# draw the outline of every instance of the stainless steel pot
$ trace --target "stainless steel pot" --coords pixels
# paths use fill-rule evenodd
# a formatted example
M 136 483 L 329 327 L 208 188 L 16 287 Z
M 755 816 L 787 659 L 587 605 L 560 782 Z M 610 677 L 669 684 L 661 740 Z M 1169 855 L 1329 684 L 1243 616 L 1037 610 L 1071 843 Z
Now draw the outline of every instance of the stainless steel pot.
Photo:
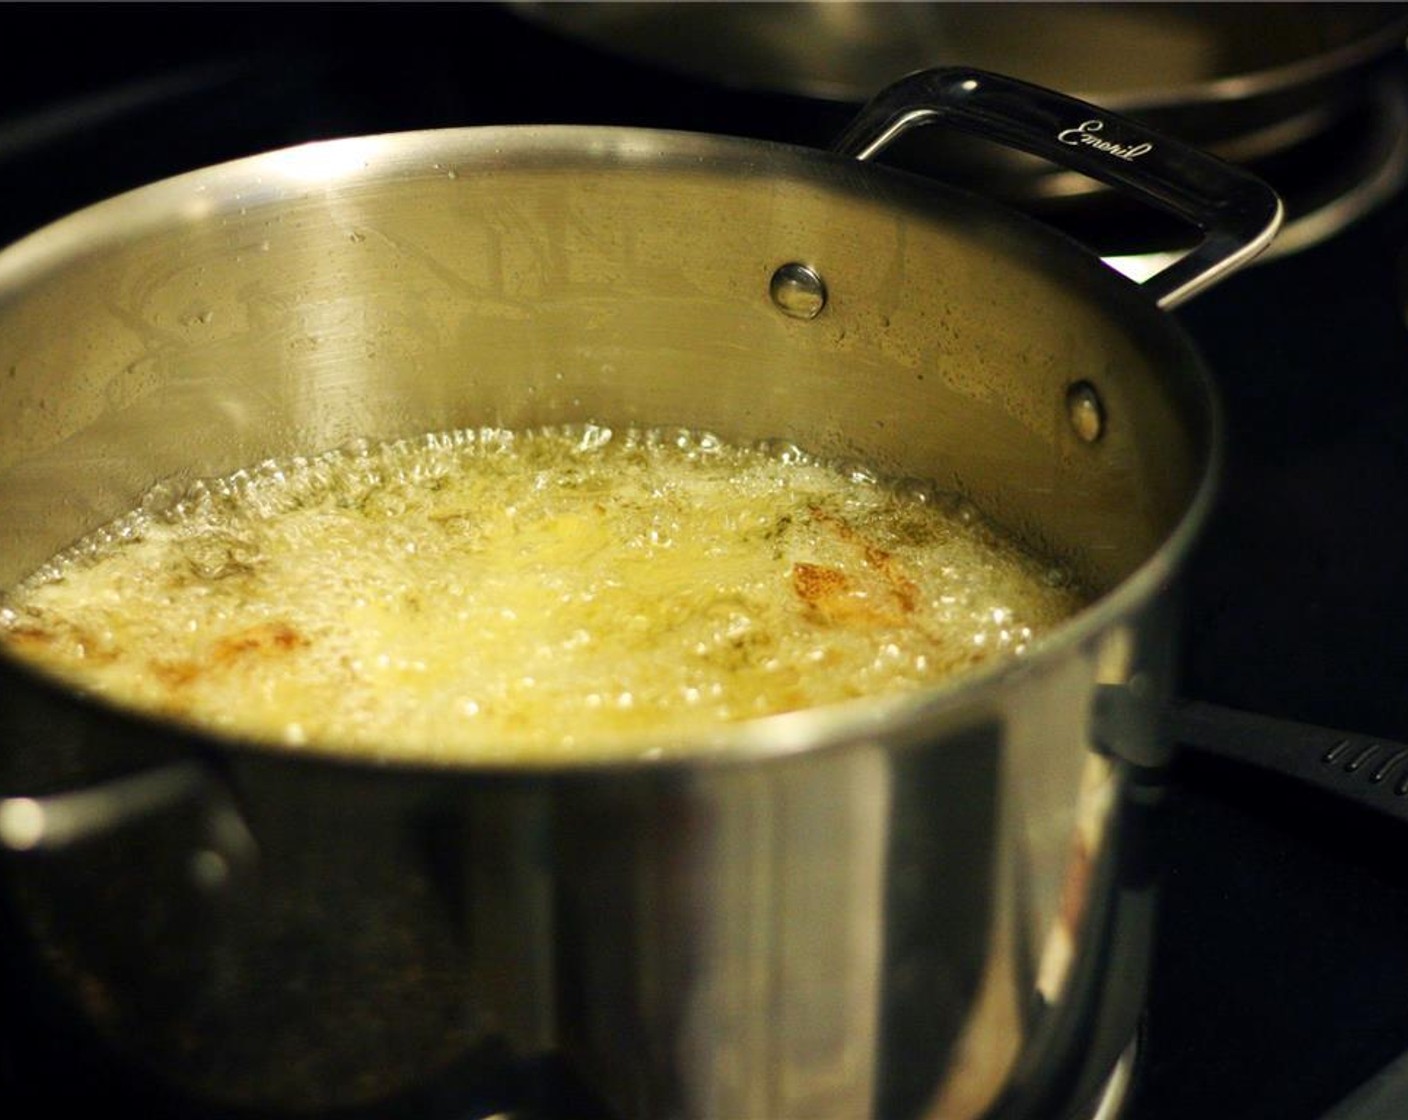
M 1148 880 L 1130 880 L 1128 817 L 1163 756 L 1154 725 L 1169 673 L 1168 589 L 1206 511 L 1217 454 L 1215 410 L 1203 367 L 1161 310 L 1255 254 L 1279 221 L 1276 197 L 1250 177 L 1089 106 L 972 70 L 907 79 L 875 101 L 834 154 L 717 137 L 601 128 L 475 129 L 341 140 L 258 156 L 143 188 L 60 221 L 0 253 L 0 585 L 129 506 L 158 479 L 177 486 L 276 456 L 451 427 L 581 422 L 693 426 L 738 439 L 776 437 L 951 486 L 1079 568 L 1107 592 L 1032 655 L 916 696 L 856 703 L 707 732 L 670 757 L 517 771 L 345 762 L 213 737 L 96 704 L 10 660 L 1 661 L 0 838 L 13 936 L 60 1011 L 195 1107 L 297 1110 L 394 1102 L 450 1078 L 552 1054 L 615 1113 L 632 1117 L 966 1117 L 1027 1114 L 1095 1084 L 1071 1072 L 1081 1049 L 1123 1046 L 1130 1023 L 1111 1008 L 1138 1001 L 1139 957 L 1114 951 L 1122 898 L 1147 914 Z M 1131 188 L 1206 228 L 1203 247 L 1140 291 L 1065 239 L 997 207 L 861 161 L 904 128 L 933 118 L 987 133 Z

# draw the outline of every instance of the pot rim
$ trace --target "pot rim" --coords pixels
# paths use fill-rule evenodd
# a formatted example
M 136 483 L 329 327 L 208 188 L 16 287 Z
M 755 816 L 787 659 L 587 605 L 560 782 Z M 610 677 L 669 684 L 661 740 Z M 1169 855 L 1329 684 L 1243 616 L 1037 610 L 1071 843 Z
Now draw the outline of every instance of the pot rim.
M 0 669 L 40 687 L 52 697 L 147 735 L 158 734 L 200 751 L 378 773 L 395 772 L 510 778 L 684 771 L 701 767 L 749 765 L 938 730 L 951 724 L 972 721 L 998 709 L 998 694 L 1134 616 L 1174 580 L 1211 512 L 1224 455 L 1224 417 L 1214 382 L 1185 332 L 1132 283 L 1077 246 L 1097 295 L 1121 314 L 1142 316 L 1181 357 L 1181 372 L 1204 412 L 1201 474 L 1184 510 L 1153 553 L 1124 578 L 1034 644 L 1026 655 L 1002 657 L 924 688 L 857 699 L 709 727 L 696 734 L 650 733 L 629 736 L 633 749 L 519 761 L 371 756 L 330 746 L 296 746 L 231 734 L 96 698 L 49 671 L 30 665 L 0 645 Z M 1070 256 L 1074 243 L 1048 225 L 970 192 L 904 171 L 798 145 L 696 132 L 593 125 L 497 125 L 393 132 L 316 141 L 230 160 L 144 184 L 61 217 L 0 250 L 0 301 L 40 279 L 49 269 L 140 238 L 180 217 L 189 221 L 217 217 L 223 207 L 261 207 L 359 180 L 411 179 L 427 173 L 420 146 L 459 153 L 455 142 L 473 140 L 489 172 L 503 152 L 570 137 L 580 151 L 631 161 L 633 169 L 747 152 L 778 158 L 833 162 L 857 176 L 882 176 L 966 207 L 976 207 L 1028 237 L 1040 237 Z M 455 177 L 454 169 L 435 162 L 432 174 Z

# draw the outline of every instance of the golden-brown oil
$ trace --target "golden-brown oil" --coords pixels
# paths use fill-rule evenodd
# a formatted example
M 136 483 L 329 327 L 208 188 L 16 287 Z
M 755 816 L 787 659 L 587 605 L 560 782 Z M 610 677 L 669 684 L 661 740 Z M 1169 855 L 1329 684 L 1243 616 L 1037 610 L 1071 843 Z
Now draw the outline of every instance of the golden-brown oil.
M 350 750 L 385 757 L 536 759 L 565 752 L 626 754 L 702 727 L 928 684 L 993 657 L 1020 655 L 1035 638 L 1081 607 L 1083 596 L 1048 563 L 1024 551 L 960 503 L 917 484 L 892 484 L 781 445 L 734 447 L 704 433 L 578 428 L 464 431 L 262 465 L 171 498 L 159 498 L 61 555 L 8 595 L 0 612 L 0 635 L 13 651 L 112 701 L 303 750 Z

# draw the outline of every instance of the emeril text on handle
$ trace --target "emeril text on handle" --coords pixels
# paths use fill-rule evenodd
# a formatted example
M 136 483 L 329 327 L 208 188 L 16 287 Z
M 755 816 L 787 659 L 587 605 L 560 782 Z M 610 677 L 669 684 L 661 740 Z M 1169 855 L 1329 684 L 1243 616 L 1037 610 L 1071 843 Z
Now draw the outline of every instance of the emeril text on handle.
M 1153 144 L 1148 142 L 1126 145 L 1103 139 L 1097 134 L 1104 128 L 1104 122 L 1098 119 L 1083 121 L 1079 126 L 1063 130 L 1056 135 L 1060 143 L 1073 146 L 1086 145 L 1117 158 L 1131 162 L 1153 150 Z

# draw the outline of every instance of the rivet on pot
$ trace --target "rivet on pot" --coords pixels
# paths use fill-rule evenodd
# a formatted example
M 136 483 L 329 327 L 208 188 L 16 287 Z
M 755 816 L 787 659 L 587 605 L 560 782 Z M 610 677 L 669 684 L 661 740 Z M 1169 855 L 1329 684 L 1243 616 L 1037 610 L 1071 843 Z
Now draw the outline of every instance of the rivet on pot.
M 824 309 L 827 299 L 826 286 L 819 274 L 809 266 L 794 262 L 780 266 L 773 274 L 770 284 L 770 295 L 775 305 L 784 313 L 795 318 L 811 320 Z
M 1087 443 L 1096 443 L 1104 433 L 1106 417 L 1103 404 L 1094 386 L 1085 380 L 1070 384 L 1066 396 L 1067 415 L 1072 427 L 1078 438 Z

